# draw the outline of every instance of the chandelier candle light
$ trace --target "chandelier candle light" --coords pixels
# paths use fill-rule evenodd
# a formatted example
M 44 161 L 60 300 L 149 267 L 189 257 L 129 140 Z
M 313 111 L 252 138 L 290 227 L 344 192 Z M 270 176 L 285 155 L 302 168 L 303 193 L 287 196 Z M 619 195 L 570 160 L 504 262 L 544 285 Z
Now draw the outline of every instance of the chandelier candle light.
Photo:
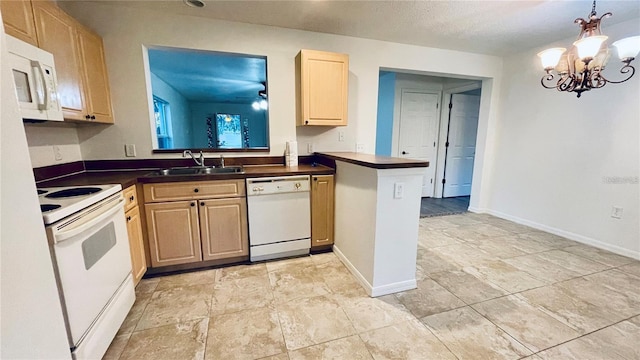
M 560 91 L 575 92 L 579 98 L 583 92 L 603 87 L 608 83 L 621 83 L 630 79 L 635 74 L 635 68 L 630 65 L 640 51 L 640 36 L 634 36 L 622 39 L 613 43 L 617 50 L 618 55 L 623 65 L 619 72 L 627 76 L 623 79 L 616 82 L 608 79 L 601 75 L 610 56 L 606 41 L 608 37 L 601 34 L 600 23 L 602 19 L 613 15 L 609 12 L 598 18 L 595 10 L 596 4 L 594 0 L 588 22 L 580 17 L 574 21 L 582 27 L 577 40 L 569 50 L 562 48 L 551 48 L 538 53 L 546 73 L 541 80 L 542 86 L 548 89 L 556 89 Z

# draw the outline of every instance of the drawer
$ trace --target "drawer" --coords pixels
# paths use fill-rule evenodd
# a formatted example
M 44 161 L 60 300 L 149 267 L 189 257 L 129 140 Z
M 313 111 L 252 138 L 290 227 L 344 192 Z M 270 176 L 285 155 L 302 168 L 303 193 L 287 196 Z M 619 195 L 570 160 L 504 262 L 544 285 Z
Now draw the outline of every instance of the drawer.
M 144 192 L 145 202 L 157 202 L 212 198 L 242 197 L 246 195 L 244 180 L 240 179 L 236 180 L 221 180 L 202 182 L 180 182 L 168 183 L 144 184 Z
M 136 188 L 136 184 L 131 186 L 123 190 L 123 196 L 125 200 L 125 206 L 124 211 L 126 212 L 135 207 L 139 204 L 138 203 Z

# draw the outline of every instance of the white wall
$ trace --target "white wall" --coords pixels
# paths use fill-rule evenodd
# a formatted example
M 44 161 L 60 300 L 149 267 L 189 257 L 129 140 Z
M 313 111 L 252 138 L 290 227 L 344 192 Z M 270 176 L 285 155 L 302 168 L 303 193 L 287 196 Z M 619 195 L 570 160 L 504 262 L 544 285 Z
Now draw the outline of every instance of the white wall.
M 26 134 L 31 162 L 33 167 L 40 167 L 83 160 L 76 125 L 67 123 L 54 123 L 49 122 L 34 124 L 24 123 L 24 129 Z M 54 146 L 58 148 L 58 159 L 56 159 L 56 153 Z
M 503 93 L 494 168 L 491 172 L 493 179 L 487 210 L 497 215 L 630 256 L 640 258 L 640 194 L 638 182 L 640 158 L 640 78 L 638 74 L 626 83 L 607 85 L 603 88 L 584 93 L 579 99 L 573 94 L 544 89 L 539 82 L 543 74 L 536 53 L 542 49 L 537 48 L 505 58 Z M 606 27 L 604 31 L 612 40 L 640 33 L 640 21 L 636 20 Z M 620 78 L 617 54 L 614 53 L 604 74 L 614 80 Z M 622 220 L 610 217 L 613 205 L 624 207 Z M 548 46 L 568 46 L 575 39 L 569 38 Z M 608 179 L 625 182 L 621 184 L 608 184 Z
M 0 195 L 1 201 L 0 214 L 0 359 L 70 359 L 70 352 L 45 232 L 36 192 L 36 188 L 31 166 L 25 133 L 19 111 L 7 62 L 4 31 L 0 19 L 0 82 L 1 86 L 0 111 Z
M 177 148 L 189 148 L 191 136 L 191 110 L 189 101 L 179 92 L 156 75 L 151 72 L 151 82 L 154 95 L 169 103 L 170 115 L 171 120 L 170 129 L 173 141 L 173 146 Z
M 103 36 L 112 94 L 116 125 L 100 131 L 84 128 L 79 130 L 83 156 L 88 159 L 123 158 L 121 149 L 127 140 L 137 144 L 139 157 L 151 158 L 151 141 L 148 122 L 149 115 L 143 69 L 143 45 L 173 46 L 262 55 L 268 58 L 271 154 L 282 154 L 287 140 L 298 138 L 300 155 L 306 153 L 308 143 L 314 143 L 316 151 L 354 150 L 356 142 L 363 143 L 367 153 L 374 153 L 378 75 L 380 68 L 406 69 L 444 76 L 455 74 L 475 77 L 500 79 L 501 59 L 496 57 L 349 37 L 205 19 L 201 18 L 157 13 L 152 10 L 131 9 L 97 2 L 60 3 L 78 19 L 94 29 Z M 304 48 L 346 53 L 350 55 L 349 126 L 336 128 L 295 128 L 295 55 Z M 345 142 L 338 142 L 338 131 L 345 131 Z M 485 116 L 494 114 L 487 111 Z

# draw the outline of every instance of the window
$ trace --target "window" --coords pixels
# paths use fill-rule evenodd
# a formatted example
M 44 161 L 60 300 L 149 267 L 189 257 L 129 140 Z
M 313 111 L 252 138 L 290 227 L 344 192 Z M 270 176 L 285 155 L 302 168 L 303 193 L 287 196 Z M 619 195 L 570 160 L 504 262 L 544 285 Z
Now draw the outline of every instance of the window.
M 154 96 L 153 98 L 154 110 L 156 132 L 158 143 L 159 149 L 165 149 L 172 148 L 173 144 L 171 128 L 170 113 L 170 107 L 169 103 L 165 101 L 158 97 Z
M 242 128 L 240 120 L 240 115 L 218 113 L 216 116 L 216 130 L 217 144 L 219 148 L 242 148 L 243 146 Z

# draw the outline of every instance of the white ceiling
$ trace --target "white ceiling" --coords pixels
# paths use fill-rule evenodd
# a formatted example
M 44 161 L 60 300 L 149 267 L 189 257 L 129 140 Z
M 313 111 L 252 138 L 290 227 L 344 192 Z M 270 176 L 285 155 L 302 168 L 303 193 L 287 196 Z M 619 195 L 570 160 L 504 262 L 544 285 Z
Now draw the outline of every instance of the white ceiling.
M 579 29 L 572 21 L 578 17 L 587 18 L 591 10 L 591 0 L 537 1 L 374 1 L 322 0 L 310 1 L 300 0 L 278 1 L 233 1 L 205 0 L 205 8 L 194 8 L 186 6 L 182 0 L 156 1 L 129 1 L 109 0 L 115 4 L 136 7 L 152 8 L 157 11 L 233 21 L 373 39 L 502 56 L 514 52 L 544 45 L 554 41 L 578 35 Z M 613 12 L 614 16 L 603 21 L 604 33 L 608 25 L 640 17 L 640 0 L 598 0 L 597 13 Z

